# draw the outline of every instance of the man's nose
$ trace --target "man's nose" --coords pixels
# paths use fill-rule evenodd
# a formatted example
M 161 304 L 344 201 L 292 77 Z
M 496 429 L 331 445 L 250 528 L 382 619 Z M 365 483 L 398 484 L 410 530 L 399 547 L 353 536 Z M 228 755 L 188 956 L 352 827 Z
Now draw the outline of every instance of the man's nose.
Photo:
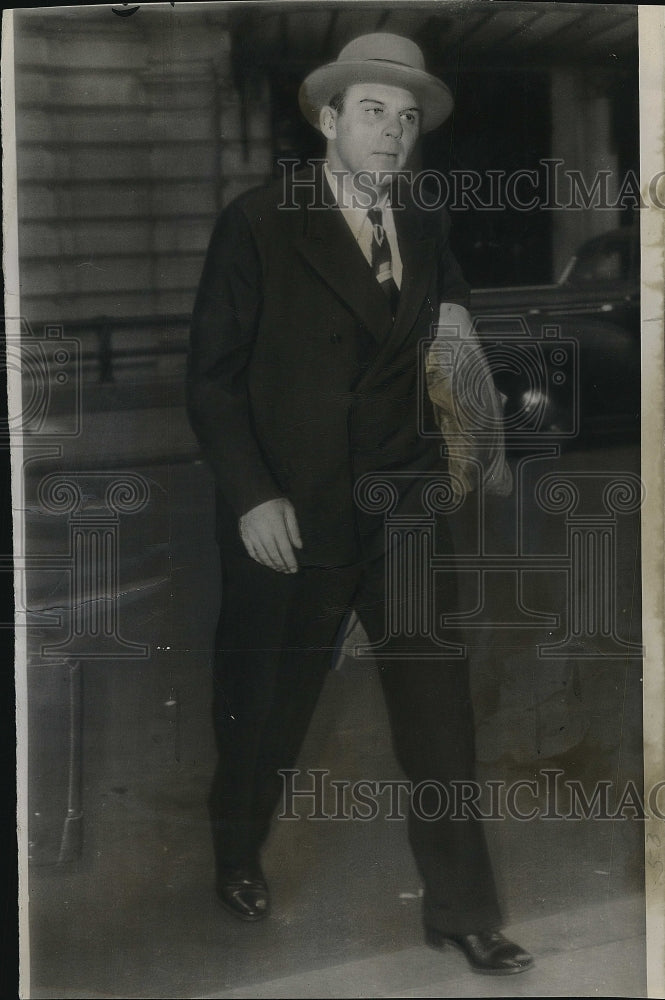
M 396 138 L 401 138 L 403 131 L 403 126 L 399 114 L 390 117 L 386 123 L 384 129 L 384 134 Z

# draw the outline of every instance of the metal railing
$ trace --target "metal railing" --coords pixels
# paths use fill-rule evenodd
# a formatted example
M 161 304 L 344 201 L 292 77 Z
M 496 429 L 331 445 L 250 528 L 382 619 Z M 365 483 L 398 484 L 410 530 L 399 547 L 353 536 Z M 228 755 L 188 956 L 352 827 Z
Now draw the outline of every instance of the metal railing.
M 183 373 L 187 351 L 190 318 L 189 314 L 155 314 L 124 317 L 100 316 L 84 320 L 74 320 L 61 323 L 65 336 L 76 338 L 80 345 L 80 357 L 82 377 L 85 381 L 93 381 L 103 384 L 113 383 L 121 367 L 128 368 L 137 366 L 144 369 L 161 358 L 181 358 Z

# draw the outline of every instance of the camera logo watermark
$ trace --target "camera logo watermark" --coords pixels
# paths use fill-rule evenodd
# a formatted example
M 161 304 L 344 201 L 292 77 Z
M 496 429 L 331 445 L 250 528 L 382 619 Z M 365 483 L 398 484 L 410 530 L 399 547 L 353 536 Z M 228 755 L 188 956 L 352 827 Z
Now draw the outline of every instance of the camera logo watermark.
M 574 440 L 580 429 L 580 380 L 579 343 L 574 337 L 563 336 L 559 325 L 546 324 L 532 330 L 520 314 L 483 314 L 474 317 L 468 330 L 457 324 L 434 324 L 431 337 L 420 341 L 418 372 L 420 388 L 419 436 L 437 436 L 437 431 L 428 429 L 423 407 L 427 396 L 447 418 L 444 432 L 448 447 L 463 446 L 471 439 L 481 461 L 485 450 L 498 448 Z M 492 403 L 497 391 L 494 385 L 506 377 L 514 388 L 510 401 L 504 397 L 502 407 Z
M 6 365 L 8 370 L 18 373 L 21 381 L 21 408 L 9 414 L 8 431 L 25 435 L 29 443 L 34 438 L 50 439 L 75 437 L 80 433 L 82 408 L 81 391 L 81 375 L 82 353 L 80 339 L 65 336 L 63 327 L 56 324 L 44 325 L 41 335 L 36 334 L 28 322 L 21 318 L 19 335 L 6 337 Z M 13 330 L 15 321 L 5 320 L 6 326 Z
M 471 325 L 434 325 L 431 337 L 421 342 L 419 368 L 421 409 L 417 434 L 441 441 L 441 452 L 448 462 L 448 473 L 370 472 L 355 481 L 355 502 L 362 514 L 383 515 L 386 557 L 385 628 L 383 639 L 356 647 L 355 656 L 414 659 L 414 639 L 420 640 L 417 658 L 464 657 L 467 649 L 459 641 L 459 628 L 547 630 L 547 637 L 533 642 L 537 658 L 621 658 L 642 656 L 642 646 L 621 634 L 617 613 L 618 555 L 622 517 L 640 512 L 645 492 L 639 476 L 624 470 L 558 472 L 528 475 L 535 461 L 559 457 L 562 440 L 575 438 L 579 429 L 579 351 L 576 339 L 562 336 L 559 327 L 545 325 L 535 336 L 519 315 L 477 316 Z M 487 543 L 486 494 L 494 492 L 507 498 L 516 530 L 510 546 L 497 553 Z M 474 581 L 476 597 L 473 609 L 462 612 L 436 606 L 436 581 L 442 573 L 465 574 Z M 439 518 L 456 514 L 465 505 L 477 532 L 472 548 L 459 552 L 437 548 Z M 531 608 L 527 594 L 535 573 L 557 580 L 556 598 L 549 607 Z M 507 414 L 494 382 L 504 369 L 522 389 L 520 399 Z M 529 544 L 529 528 L 539 517 L 542 528 L 538 551 Z M 499 618 L 488 595 L 494 586 L 504 594 Z M 425 421 L 425 399 L 432 405 L 436 427 Z M 505 457 L 507 447 L 516 455 L 514 475 Z M 407 493 L 412 498 L 407 511 L 400 501 Z M 553 423 L 551 414 L 554 397 L 558 419 Z M 552 531 L 551 520 L 559 521 L 558 530 Z M 420 497 L 420 512 L 412 499 Z

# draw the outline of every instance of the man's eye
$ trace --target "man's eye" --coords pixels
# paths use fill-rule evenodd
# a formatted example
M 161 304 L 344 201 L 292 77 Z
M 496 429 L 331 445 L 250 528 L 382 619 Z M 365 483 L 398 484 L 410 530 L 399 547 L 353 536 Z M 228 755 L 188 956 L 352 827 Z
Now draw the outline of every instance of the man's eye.
M 418 121 L 416 115 L 412 112 L 404 112 L 401 117 L 407 121 L 411 123 Z
M 366 109 L 371 116 L 378 117 L 383 111 L 383 109 L 379 107 L 371 107 Z

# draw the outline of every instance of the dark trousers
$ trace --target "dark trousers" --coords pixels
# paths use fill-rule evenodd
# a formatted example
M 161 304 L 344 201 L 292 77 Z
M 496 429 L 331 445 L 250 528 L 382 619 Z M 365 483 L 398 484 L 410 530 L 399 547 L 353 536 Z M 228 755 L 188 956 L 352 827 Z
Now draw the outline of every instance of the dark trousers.
M 293 767 L 331 663 L 339 630 L 350 608 L 355 608 L 371 643 L 382 641 L 385 633 L 385 559 L 339 568 L 302 568 L 294 575 L 280 574 L 259 564 L 234 549 L 222 552 L 222 605 L 216 641 L 213 711 L 219 759 L 209 801 L 217 866 L 236 864 L 255 858 L 268 833 L 273 812 L 281 799 L 284 784 L 278 770 Z M 390 658 L 391 642 L 386 642 L 376 658 L 398 761 L 411 785 L 436 782 L 450 788 L 450 783 L 474 780 L 474 728 L 466 659 L 419 658 L 417 641 L 413 658 Z M 474 818 L 450 819 L 451 810 L 437 809 L 437 792 L 431 785 L 409 817 L 409 840 L 425 888 L 424 923 L 448 933 L 469 933 L 499 927 L 501 918 L 481 823 Z M 454 582 L 449 574 L 437 574 L 436 613 L 452 609 Z

